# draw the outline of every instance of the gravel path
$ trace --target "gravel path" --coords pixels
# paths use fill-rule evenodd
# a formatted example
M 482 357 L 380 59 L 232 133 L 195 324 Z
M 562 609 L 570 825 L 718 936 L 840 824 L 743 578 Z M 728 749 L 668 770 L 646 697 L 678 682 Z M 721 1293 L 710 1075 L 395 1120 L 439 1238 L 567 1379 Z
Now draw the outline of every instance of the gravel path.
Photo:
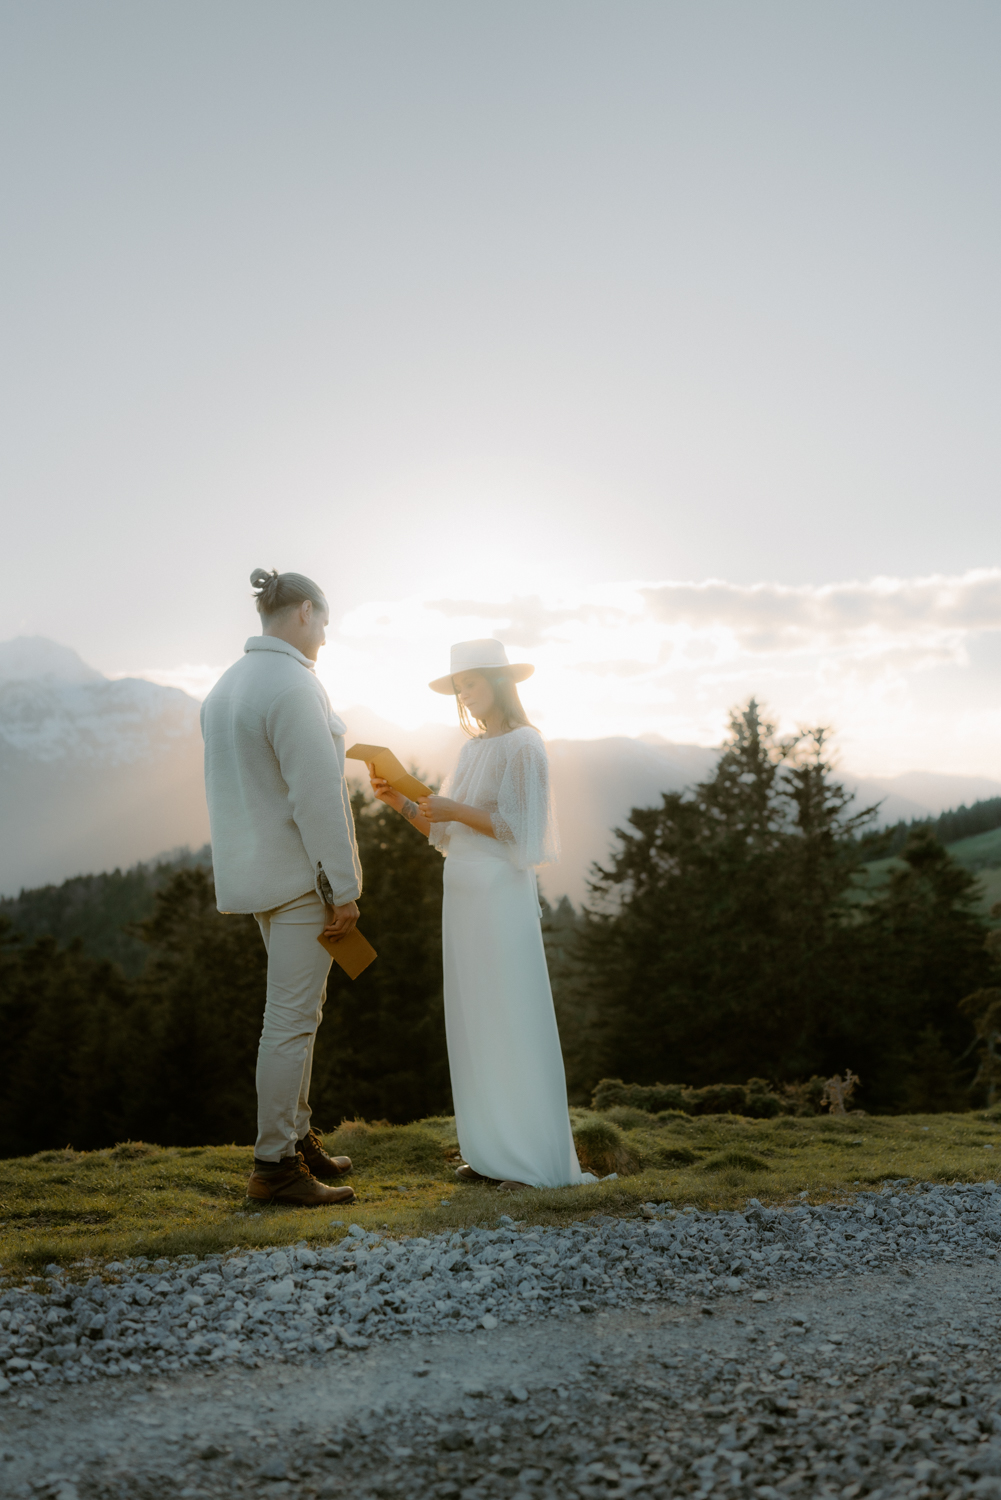
M 48 1296 L 28 1287 L 0 1296 L 0 1355 L 9 1389 L 0 1401 L 0 1494 L 129 1499 L 201 1495 L 519 1497 L 707 1494 L 902 1495 L 1001 1498 L 1001 1384 L 997 1383 L 1001 1194 L 993 1186 L 897 1186 L 844 1207 L 713 1215 L 647 1209 L 650 1219 L 598 1221 L 551 1232 L 505 1227 L 434 1240 L 381 1243 L 359 1231 L 335 1250 L 235 1257 L 191 1266 L 123 1267 L 118 1284 L 68 1288 L 54 1275 Z

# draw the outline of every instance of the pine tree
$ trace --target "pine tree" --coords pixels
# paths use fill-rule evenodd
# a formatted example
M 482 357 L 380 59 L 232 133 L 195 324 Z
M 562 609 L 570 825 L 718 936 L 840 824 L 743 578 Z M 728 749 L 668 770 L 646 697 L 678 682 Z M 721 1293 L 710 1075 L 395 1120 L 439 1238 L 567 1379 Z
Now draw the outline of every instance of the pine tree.
M 958 865 L 928 829 L 914 831 L 884 889 L 861 910 L 860 953 L 866 966 L 858 975 L 855 1029 L 864 1050 L 857 1065 L 873 1095 L 887 1105 L 915 1109 L 936 1107 L 936 1089 L 925 1099 L 913 1078 L 920 1051 L 926 1057 L 930 1035 L 938 1037 L 943 1071 L 966 1060 L 958 1075 L 964 1087 L 972 1082 L 973 1067 L 968 1061 L 973 1035 L 969 1020 L 960 1012 L 959 1001 L 972 990 L 989 982 L 992 965 L 984 946 L 985 925 L 977 910 L 977 877 Z
M 841 941 L 841 929 L 850 917 L 849 893 L 859 854 L 855 833 L 872 811 L 849 812 L 850 794 L 833 780 L 821 729 L 781 740 L 753 702 L 731 718 L 730 735 L 713 775 L 687 795 L 663 793 L 660 807 L 633 810 L 610 868 L 596 868 L 583 945 L 589 987 L 604 999 L 594 1069 L 640 1082 L 739 1082 L 750 1076 L 792 1077 L 817 1072 L 816 1017 L 828 1000 L 824 955 Z

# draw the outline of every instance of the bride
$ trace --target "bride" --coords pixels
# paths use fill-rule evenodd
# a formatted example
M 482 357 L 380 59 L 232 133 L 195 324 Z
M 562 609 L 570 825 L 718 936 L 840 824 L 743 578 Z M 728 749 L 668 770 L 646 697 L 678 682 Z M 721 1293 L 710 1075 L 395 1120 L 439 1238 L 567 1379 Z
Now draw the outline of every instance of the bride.
M 529 664 L 509 664 L 502 644 L 495 640 L 461 642 L 451 647 L 451 673 L 430 683 L 433 691 L 456 696 L 461 726 L 470 737 L 442 791 L 413 803 L 372 772 L 372 787 L 377 799 L 398 810 L 446 856 L 443 913 L 444 1000 L 447 1042 L 458 1137 L 465 1164 L 456 1171 L 461 1180 L 495 1182 L 506 1188 L 561 1186 L 595 1180 L 580 1170 L 569 1122 L 565 1075 L 543 944 L 534 867 L 558 858 L 558 841 L 550 791 L 548 759 L 541 735 L 528 721 L 515 686 L 535 671 Z

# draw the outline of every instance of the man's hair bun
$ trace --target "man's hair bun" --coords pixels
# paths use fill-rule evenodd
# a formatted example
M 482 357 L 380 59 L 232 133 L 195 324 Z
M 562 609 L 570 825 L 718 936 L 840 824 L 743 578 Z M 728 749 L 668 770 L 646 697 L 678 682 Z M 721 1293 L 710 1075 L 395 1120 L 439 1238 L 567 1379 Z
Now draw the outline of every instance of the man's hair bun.
M 311 580 L 304 575 L 292 572 L 282 573 L 255 568 L 250 576 L 250 582 L 255 591 L 256 607 L 263 620 L 292 607 L 297 607 L 308 600 L 318 609 L 327 608 L 327 602 L 322 590 Z

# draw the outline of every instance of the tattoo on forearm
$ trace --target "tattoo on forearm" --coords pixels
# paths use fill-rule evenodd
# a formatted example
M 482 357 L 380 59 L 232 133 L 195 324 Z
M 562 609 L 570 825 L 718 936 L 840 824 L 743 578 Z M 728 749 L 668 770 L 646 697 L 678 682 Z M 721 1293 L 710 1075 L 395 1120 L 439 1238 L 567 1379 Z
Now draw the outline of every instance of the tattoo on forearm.
M 404 799 L 404 803 L 400 810 L 403 816 L 413 824 L 421 817 L 420 811 L 416 803 L 409 799 Z

